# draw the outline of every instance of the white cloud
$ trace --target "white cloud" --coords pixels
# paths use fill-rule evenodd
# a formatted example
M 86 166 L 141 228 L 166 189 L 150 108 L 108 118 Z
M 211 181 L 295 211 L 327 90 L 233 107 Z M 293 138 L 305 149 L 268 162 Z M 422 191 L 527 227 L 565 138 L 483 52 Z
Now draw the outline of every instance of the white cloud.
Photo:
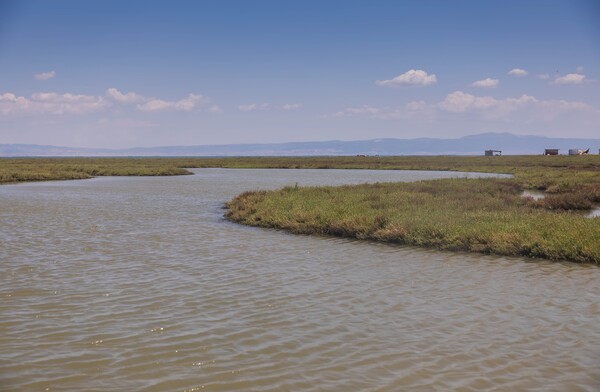
M 486 79 L 476 81 L 472 83 L 473 88 L 474 87 L 487 88 L 496 88 L 499 84 L 499 80 L 497 79 L 486 78 Z
M 577 118 L 583 113 L 591 114 L 596 116 L 596 123 L 600 118 L 600 111 L 588 104 L 583 102 L 560 100 L 550 100 L 546 101 L 540 101 L 536 106 L 535 116 L 543 121 L 550 122 L 556 119 L 560 114 L 567 113 L 577 114 Z
M 156 111 L 165 110 L 171 108 L 173 103 L 171 102 L 166 101 L 157 99 L 153 99 L 143 104 L 138 104 L 137 107 L 139 110 L 148 112 L 152 111 Z
M 562 76 L 556 77 L 554 83 L 557 84 L 581 84 L 587 81 L 586 76 L 582 74 L 578 73 L 572 73 Z
M 224 111 L 217 105 L 212 105 L 208 110 L 209 112 L 214 113 L 221 113 Z
M 368 105 L 364 105 L 361 107 L 350 107 L 345 109 L 345 113 L 350 114 L 359 114 L 376 115 L 380 114 L 382 111 L 382 109 L 376 108 Z
M 238 108 L 241 111 L 252 111 L 258 109 L 258 105 L 254 103 L 253 104 L 239 105 Z
M 550 75 L 546 73 L 542 74 L 540 74 L 536 75 L 538 79 L 546 80 L 550 78 Z
M 64 93 L 66 94 L 60 94 L 52 92 L 41 92 L 32 94 L 32 99 L 36 101 L 44 102 L 63 103 L 72 103 L 95 102 L 102 99 L 101 97 L 91 96 L 87 95 Z
M 116 88 L 110 88 L 106 90 L 106 96 L 107 96 L 121 103 L 129 104 L 134 103 L 143 102 L 149 100 L 143 96 L 133 92 L 123 93 Z
M 30 101 L 26 98 L 21 96 L 19 97 L 12 93 L 5 93 L 0 96 L 0 113 L 5 115 L 12 114 L 28 110 L 31 105 Z
M 285 110 L 294 110 L 298 109 L 302 107 L 302 104 L 298 103 L 294 103 L 292 104 L 284 104 L 282 108 Z
M 533 96 L 523 95 L 518 98 L 508 98 L 501 100 L 496 99 L 490 96 L 477 96 L 462 92 L 463 91 L 456 91 L 448 95 L 444 100 L 438 104 L 439 108 L 446 111 L 456 113 L 462 113 L 475 110 L 480 111 L 493 110 L 505 113 L 514 110 L 520 106 L 529 104 L 537 101 Z
M 534 97 L 529 95 L 524 94 L 516 98 L 508 98 L 497 100 L 495 104 L 488 110 L 483 113 L 489 119 L 508 119 L 513 112 L 526 110 L 530 110 L 536 108 L 540 101 Z
M 435 74 L 429 75 L 426 71 L 420 70 L 416 70 L 412 69 L 402 74 L 397 76 L 392 79 L 388 80 L 379 80 L 374 83 L 379 86 L 421 86 L 425 86 L 433 84 L 437 82 L 437 78 Z
M 250 104 L 239 105 L 238 108 L 241 111 L 249 111 L 262 110 L 266 110 L 271 106 L 267 103 L 260 104 L 254 103 Z
M 39 73 L 34 75 L 35 79 L 40 80 L 48 80 L 53 78 L 56 76 L 56 72 L 54 71 L 48 71 L 50 72 L 45 72 Z
M 522 77 L 528 75 L 528 73 L 526 70 L 518 68 L 515 68 L 508 72 L 509 76 L 510 75 L 518 77 Z
M 103 110 L 110 106 L 110 102 L 106 101 L 101 97 L 66 93 L 61 94 L 50 92 L 33 93 L 30 99 L 10 93 L 5 93 L 0 96 L 0 113 L 4 115 L 21 114 L 52 114 L 56 115 L 69 114 L 84 114 Z
M 474 109 L 483 109 L 488 108 L 494 105 L 496 101 L 494 98 L 488 96 L 484 97 L 479 97 L 460 91 L 456 91 L 448 95 L 438 106 L 443 110 L 456 113 L 465 112 Z
M 495 121 L 525 123 L 539 122 L 544 123 L 552 122 L 559 117 L 567 117 L 584 119 L 595 118 L 600 118 L 600 111 L 588 104 L 582 102 L 559 100 L 540 100 L 532 96 L 524 94 L 518 97 L 509 97 L 500 99 L 489 96 L 477 96 L 460 91 L 456 91 L 447 95 L 444 100 L 436 104 L 430 104 L 424 101 L 412 101 L 401 107 L 378 107 L 367 105 L 346 108 L 333 114 L 332 117 L 366 117 L 380 119 L 406 120 L 417 119 L 428 121 L 434 121 L 442 119 L 450 120 L 448 116 L 461 115 L 468 119 L 474 119 L 479 118 L 490 121 Z
M 176 110 L 189 111 L 193 109 L 197 104 L 201 103 L 203 96 L 198 94 L 189 94 L 187 98 L 181 100 L 173 103 L 173 108 Z
M 496 99 L 489 96 L 479 97 L 459 91 L 449 94 L 444 101 L 440 102 L 437 106 L 442 110 L 453 113 L 464 113 L 471 112 L 480 113 L 485 118 L 489 120 L 513 120 L 516 118 L 521 122 L 541 121 L 546 122 L 551 122 L 559 116 L 566 113 L 573 113 L 571 114 L 586 112 L 592 115 L 598 116 L 599 111 L 590 105 L 586 103 L 576 101 L 556 100 L 541 100 L 529 95 L 525 95 L 515 98 Z
M 340 111 L 333 113 L 332 117 L 357 117 L 364 116 L 376 118 L 390 118 L 396 110 L 388 107 L 379 108 L 368 105 L 364 105 L 359 107 L 348 107 Z
M 190 94 L 187 97 L 177 101 L 170 101 L 154 98 L 149 98 L 134 92 L 123 93 L 116 88 L 110 88 L 106 90 L 106 96 L 122 104 L 129 104 L 138 103 L 136 106 L 138 110 L 148 112 L 172 110 L 179 111 L 190 111 L 205 101 L 205 99 L 202 95 Z M 218 106 L 214 105 L 212 106 L 218 108 Z
M 152 99 L 142 104 L 138 104 L 137 108 L 142 111 L 147 112 L 162 111 L 166 110 L 185 111 L 189 111 L 193 110 L 196 106 L 200 104 L 203 98 L 202 95 L 189 94 L 187 98 L 182 99 L 178 101 L 168 101 L 157 99 Z
M 118 103 L 144 102 L 136 105 L 137 109 L 146 112 L 169 110 L 180 111 L 190 111 L 203 103 L 204 99 L 202 95 L 190 94 L 185 98 L 177 101 L 169 101 L 147 98 L 133 92 L 124 94 L 115 88 L 109 88 L 106 93 L 106 97 L 67 93 L 61 94 L 53 92 L 40 92 L 32 94 L 31 99 L 10 93 L 0 94 L 0 114 L 6 115 L 15 114 L 83 114 L 103 110 L 113 106 L 113 100 Z M 218 106 L 214 105 L 209 111 L 221 110 Z
M 408 103 L 404 106 L 404 110 L 397 110 L 393 117 L 397 118 L 401 118 L 405 119 L 416 118 L 431 120 L 435 117 L 437 109 L 435 105 L 429 104 L 422 100 L 420 101 L 412 101 Z

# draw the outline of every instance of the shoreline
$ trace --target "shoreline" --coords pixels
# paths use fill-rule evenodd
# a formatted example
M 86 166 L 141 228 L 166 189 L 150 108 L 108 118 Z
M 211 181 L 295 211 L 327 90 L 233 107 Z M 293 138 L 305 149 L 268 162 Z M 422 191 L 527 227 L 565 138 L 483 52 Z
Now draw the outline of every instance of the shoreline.
M 495 157 L 473 156 L 393 156 L 371 157 L 339 156 L 319 157 L 238 157 L 216 158 L 162 157 L 140 158 L 136 157 L 122 158 L 98 157 L 50 157 L 14 158 L 0 157 L 0 184 L 8 182 L 39 181 L 59 179 L 79 179 L 100 176 L 134 176 L 181 175 L 192 174 L 185 168 L 211 168 L 330 169 L 415 170 L 472 172 L 515 175 L 531 182 L 527 188 L 543 189 L 555 182 L 554 174 L 561 171 L 580 171 L 600 175 L 600 155 L 589 155 L 587 156 L 559 156 L 555 157 L 535 156 L 507 156 Z
M 228 210 L 225 216 L 229 221 L 250 226 L 282 230 L 290 233 L 355 239 L 406 245 L 439 250 L 526 257 L 600 265 L 600 220 L 587 218 L 569 210 L 551 211 L 539 202 L 521 197 L 521 187 L 514 180 L 490 179 L 444 179 L 409 183 L 393 183 L 327 187 L 287 187 L 280 190 L 245 192 L 231 200 L 226 206 Z

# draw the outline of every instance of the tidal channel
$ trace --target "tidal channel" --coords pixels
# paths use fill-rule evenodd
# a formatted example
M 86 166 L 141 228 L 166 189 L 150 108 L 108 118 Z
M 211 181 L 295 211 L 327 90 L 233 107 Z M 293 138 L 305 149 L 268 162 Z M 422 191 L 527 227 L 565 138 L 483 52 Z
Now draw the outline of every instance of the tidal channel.
M 437 251 L 340 239 L 300 236 L 234 224 L 223 219 L 223 203 L 245 190 L 272 189 L 288 185 L 325 185 L 463 177 L 466 173 L 350 170 L 271 170 L 194 169 L 195 175 L 175 177 L 108 177 L 89 180 L 0 185 L 0 391 L 446 391 L 524 390 L 533 391 L 600 391 L 600 268 L 588 265 Z

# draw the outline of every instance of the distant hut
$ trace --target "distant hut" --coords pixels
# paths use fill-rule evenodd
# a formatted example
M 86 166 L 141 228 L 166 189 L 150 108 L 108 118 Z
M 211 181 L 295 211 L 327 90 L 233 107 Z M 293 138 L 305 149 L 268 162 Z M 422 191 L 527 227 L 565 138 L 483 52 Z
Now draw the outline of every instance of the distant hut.
M 545 155 L 549 155 L 553 156 L 555 155 L 559 155 L 559 149 L 545 149 L 544 154 Z
M 588 154 L 590 149 L 588 148 L 587 150 L 579 149 L 569 149 L 569 155 L 586 155 Z
M 502 155 L 502 151 L 500 150 L 485 150 L 485 156 L 500 156 Z

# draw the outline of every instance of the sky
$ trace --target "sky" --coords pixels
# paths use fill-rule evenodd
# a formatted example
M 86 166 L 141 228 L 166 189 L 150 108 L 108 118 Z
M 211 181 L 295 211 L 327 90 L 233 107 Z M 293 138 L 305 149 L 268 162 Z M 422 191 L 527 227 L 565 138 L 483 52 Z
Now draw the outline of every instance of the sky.
M 486 132 L 500 132 L 557 137 L 600 138 L 600 2 L 592 0 L 466 1 L 190 1 L 57 1 L 0 0 L 0 144 L 34 144 L 99 148 L 117 148 L 161 146 L 394 138 L 453 138 Z

